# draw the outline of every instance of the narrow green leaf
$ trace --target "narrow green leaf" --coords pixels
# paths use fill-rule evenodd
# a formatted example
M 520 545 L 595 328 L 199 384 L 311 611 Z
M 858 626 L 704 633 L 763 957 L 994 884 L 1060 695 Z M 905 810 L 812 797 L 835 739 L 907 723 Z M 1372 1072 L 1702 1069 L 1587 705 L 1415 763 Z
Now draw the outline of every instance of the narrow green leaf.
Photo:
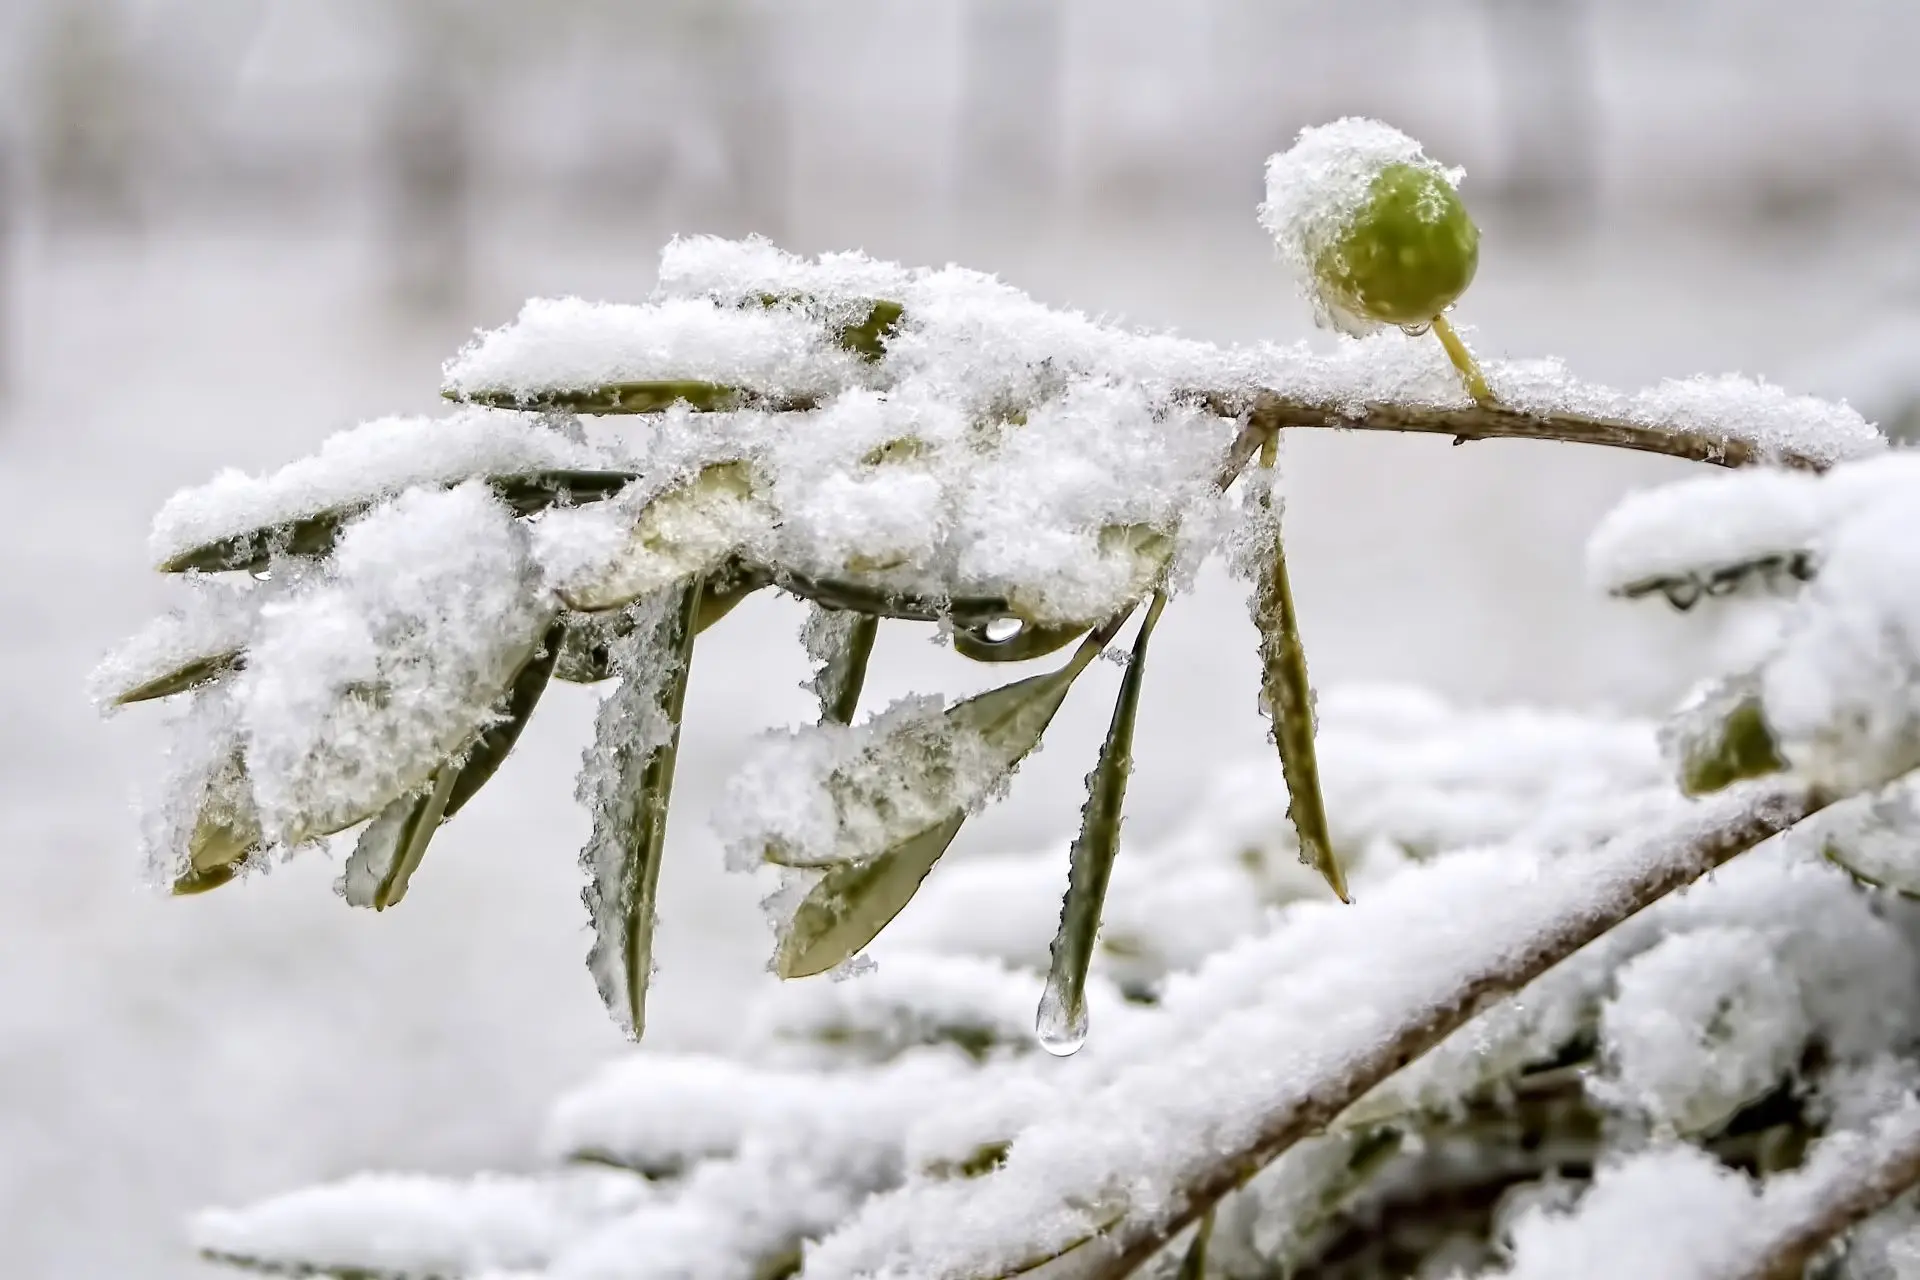
M 1350 901 L 1342 869 L 1333 849 L 1318 775 L 1313 704 L 1304 652 L 1286 564 L 1279 511 L 1273 509 L 1273 488 L 1260 487 L 1254 500 L 1262 505 L 1269 528 L 1268 560 L 1258 588 L 1254 616 L 1261 636 L 1260 651 L 1263 664 L 1263 695 L 1273 721 L 1273 730 L 1290 799 L 1289 815 L 1295 827 L 1303 860 L 1318 870 L 1342 902 Z
M 863 950 L 906 905 L 959 831 L 967 816 L 963 810 L 920 832 L 868 862 L 848 864 L 830 871 L 808 894 L 785 929 L 775 961 L 777 975 L 788 979 L 814 975 L 832 969 Z
M 635 415 L 660 413 L 682 402 L 695 412 L 729 412 L 753 407 L 773 411 L 805 411 L 819 406 L 815 397 L 774 397 L 744 389 L 698 380 L 655 380 L 611 383 L 584 389 L 552 389 L 523 394 L 507 390 L 443 391 L 448 400 L 507 409 L 534 411 L 563 411 L 586 415 Z
M 932 598 L 893 593 L 842 579 L 816 578 L 787 571 L 777 577 L 777 585 L 795 596 L 835 609 L 911 621 L 936 622 L 950 618 L 956 626 L 982 626 L 1013 614 L 1012 605 L 1005 598 L 989 597 Z
M 598 723 L 597 768 L 607 771 L 608 789 L 596 792 L 583 780 L 583 794 L 592 796 L 594 829 L 583 861 L 592 877 L 583 895 L 596 931 L 588 962 L 604 1001 L 627 1033 L 636 1040 L 643 1034 L 655 917 L 655 900 L 689 670 L 704 585 L 697 575 L 671 590 L 654 619 L 643 623 L 648 633 L 630 645 L 627 662 L 615 657 L 621 683 L 603 707 Z M 660 734 L 645 730 L 649 723 L 661 724 Z
M 204 685 L 242 668 L 245 660 L 245 650 L 236 649 L 228 651 L 196 657 L 163 675 L 147 681 L 117 695 L 112 699 L 113 705 L 122 706 L 169 697 Z
M 1062 626 L 1040 626 L 1009 618 L 982 624 L 956 625 L 952 637 L 954 650 L 970 660 L 986 663 L 1002 663 L 1028 661 L 1056 652 L 1091 629 L 1087 624 L 1070 624 Z M 1008 626 L 1013 624 L 1003 636 L 997 634 L 1000 628 Z
M 1214 1222 L 1213 1210 L 1209 1209 L 1199 1223 L 1177 1274 L 1177 1280 L 1205 1280 L 1207 1251 Z
M 903 833 L 876 857 L 835 865 L 811 888 L 783 931 L 775 959 L 775 971 L 783 978 L 805 977 L 832 969 L 861 951 L 902 910 L 963 825 L 969 812 L 963 803 L 930 824 Z M 954 732 L 973 734 L 1001 767 L 1009 772 L 1035 748 L 1075 680 L 1111 637 L 1111 629 L 1104 628 L 1086 641 L 1071 661 L 1060 670 L 1028 678 L 958 703 L 945 713 Z
M 483 729 L 457 772 L 440 821 L 450 820 L 491 779 L 513 748 L 542 697 L 557 663 L 566 629 L 565 621 L 557 618 L 549 626 L 537 650 L 523 666 L 496 709 L 496 719 Z
M 620 608 L 689 576 L 713 574 L 725 566 L 747 539 L 770 522 L 773 514 L 757 491 L 751 465 L 738 459 L 705 466 L 694 479 L 655 495 L 638 514 L 627 542 L 601 576 L 590 582 L 566 585 L 558 592 L 569 608 L 586 613 Z
M 159 566 L 161 573 L 219 572 L 263 569 L 275 554 L 298 557 L 322 557 L 331 551 L 343 526 L 381 499 L 370 499 L 213 541 L 170 558 Z M 555 506 L 579 505 L 607 498 L 637 478 L 636 472 L 557 470 L 488 478 L 488 483 L 518 514 L 527 515 Z
M 816 667 L 810 686 L 820 702 L 822 723 L 851 724 L 857 708 L 877 632 L 878 617 L 815 606 L 802 633 L 806 648 Z
M 362 833 L 342 875 L 342 892 L 349 904 L 381 911 L 401 901 L 446 810 L 447 803 L 461 771 L 450 764 L 437 769 L 427 789 L 394 801 L 379 813 Z
M 1677 733 L 1681 791 L 1694 798 L 1720 790 L 1735 783 L 1775 773 L 1787 768 L 1757 694 L 1729 689 L 1727 698 L 1715 699 L 1692 714 L 1699 723 Z
M 170 887 L 176 897 L 205 893 L 232 880 L 246 860 L 263 847 L 264 839 L 251 799 L 243 758 L 236 753 L 208 779 L 193 832 L 188 839 L 187 865 Z
M 837 335 L 840 345 L 870 361 L 877 361 L 885 356 L 887 340 L 893 337 L 904 314 L 904 308 L 897 302 L 882 299 L 873 301 L 865 320 L 841 329 Z
M 1082 812 L 1082 827 L 1072 847 L 1069 885 L 1063 901 L 1059 928 L 1051 949 L 1051 966 L 1036 1018 L 1037 1035 L 1042 1047 L 1059 1056 L 1076 1052 L 1087 1035 L 1086 983 L 1113 863 L 1118 852 L 1124 800 L 1132 763 L 1132 745 L 1149 641 L 1167 600 L 1164 594 L 1156 592 L 1139 630 L 1098 761 L 1088 780 L 1088 798 Z

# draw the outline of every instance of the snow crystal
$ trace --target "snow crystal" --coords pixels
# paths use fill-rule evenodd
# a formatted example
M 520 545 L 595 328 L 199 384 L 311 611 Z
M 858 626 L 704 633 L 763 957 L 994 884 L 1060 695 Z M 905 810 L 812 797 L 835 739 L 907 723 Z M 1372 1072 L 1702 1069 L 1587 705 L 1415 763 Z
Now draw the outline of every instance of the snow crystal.
M 587 391 L 617 383 L 698 381 L 786 398 L 812 398 L 826 395 L 857 378 L 861 362 L 834 343 L 803 309 L 788 305 L 722 307 L 703 300 L 664 299 L 645 305 L 592 303 L 576 298 L 528 300 L 514 322 L 478 337 L 444 366 L 447 391 L 460 396 L 498 395 L 529 401 L 549 391 Z
M 1368 118 L 1346 117 L 1328 124 L 1303 129 L 1292 147 L 1269 158 L 1266 169 L 1266 199 L 1259 209 L 1260 224 L 1274 237 L 1282 259 L 1323 324 L 1359 336 L 1376 327 L 1346 311 L 1324 293 L 1319 284 L 1317 264 L 1326 247 L 1338 239 L 1364 205 L 1377 175 L 1388 165 L 1403 164 L 1434 171 L 1456 186 L 1464 177 L 1464 170 L 1446 168 L 1429 159 L 1418 142 L 1388 125 Z
M 640 1053 L 606 1066 L 590 1081 L 560 1098 L 549 1117 L 543 1145 L 557 1159 L 594 1161 L 624 1167 L 655 1177 L 680 1173 L 704 1158 L 733 1154 L 747 1134 L 807 1106 L 818 1092 L 833 1085 L 827 1075 L 757 1069 L 717 1056 Z
M 413 490 L 346 527 L 326 573 L 288 597 L 266 604 L 246 668 L 235 681 L 251 783 L 269 837 L 293 845 L 356 824 L 419 784 L 482 729 L 512 677 L 535 646 L 549 618 L 521 529 L 484 484 L 472 483 L 449 490 Z
M 156 562 L 165 562 L 208 543 L 330 511 L 361 507 L 416 486 L 447 486 L 472 477 L 518 475 L 547 470 L 590 468 L 598 455 L 520 414 L 467 408 L 444 417 L 388 417 L 330 436 L 316 453 L 259 478 L 228 468 L 205 484 L 174 495 L 155 517 L 148 550 Z
M 563 1178 L 531 1178 L 483 1175 L 461 1182 L 422 1175 L 360 1174 L 337 1183 L 295 1191 L 243 1210 L 208 1210 L 196 1216 L 190 1229 L 195 1248 L 215 1258 L 256 1269 L 418 1275 L 465 1275 L 495 1268 L 530 1268 L 544 1265 L 572 1239 L 593 1225 L 631 1211 L 651 1194 L 646 1182 L 622 1175 L 583 1171 Z

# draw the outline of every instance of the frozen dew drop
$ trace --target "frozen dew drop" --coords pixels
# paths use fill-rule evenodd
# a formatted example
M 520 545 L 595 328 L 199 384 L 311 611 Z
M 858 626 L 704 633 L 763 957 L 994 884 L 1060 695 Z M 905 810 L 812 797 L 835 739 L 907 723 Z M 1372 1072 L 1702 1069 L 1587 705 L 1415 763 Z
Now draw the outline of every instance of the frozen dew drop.
M 1004 616 L 989 620 L 982 629 L 982 635 L 987 642 L 994 644 L 1001 644 L 1009 642 L 1018 636 L 1024 629 L 1025 624 L 1020 618 L 1012 616 Z
M 1041 1047 L 1056 1057 L 1070 1056 L 1079 1050 L 1087 1038 L 1089 1021 L 1084 998 L 1070 999 L 1061 982 L 1051 977 L 1039 1003 L 1036 1021 L 1036 1036 Z

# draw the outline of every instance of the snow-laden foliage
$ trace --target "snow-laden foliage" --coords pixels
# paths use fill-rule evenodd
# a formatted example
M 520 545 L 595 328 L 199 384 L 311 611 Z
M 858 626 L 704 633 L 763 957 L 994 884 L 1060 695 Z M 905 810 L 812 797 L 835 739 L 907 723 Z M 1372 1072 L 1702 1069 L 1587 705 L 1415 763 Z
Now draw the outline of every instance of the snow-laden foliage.
M 1471 280 L 1479 241 L 1447 171 L 1385 125 L 1343 120 L 1272 161 L 1263 220 L 1328 321 L 1371 332 L 1327 354 L 1266 344 L 1226 349 L 1050 310 L 992 277 L 702 238 L 669 245 L 654 298 L 637 305 L 537 300 L 446 365 L 447 417 L 373 422 L 266 477 L 226 473 L 166 504 L 151 541 L 162 570 L 185 575 L 182 604 L 102 664 L 94 692 L 106 704 L 175 699 L 173 752 L 145 825 L 155 874 L 179 893 L 211 890 L 276 857 L 359 827 L 339 888 L 353 906 L 399 904 L 436 830 L 497 773 L 552 679 L 609 684 L 577 789 L 594 822 L 583 864 L 593 978 L 619 1026 L 640 1037 L 685 684 L 701 632 L 763 588 L 802 598 L 820 722 L 766 737 L 746 759 L 720 819 L 732 866 L 768 880 L 780 978 L 827 977 L 774 989 L 717 1058 L 637 1051 L 555 1107 L 541 1174 L 455 1179 L 366 1176 L 198 1220 L 207 1256 L 271 1271 L 390 1277 L 996 1280 L 1033 1271 L 1110 1278 L 1179 1266 L 1185 1276 L 1579 1275 L 1597 1244 L 1633 1232 L 1640 1271 L 1686 1280 L 1841 1265 L 1862 1280 L 1906 1249 L 1897 1198 L 1920 1178 L 1912 1059 L 1920 1024 L 1920 930 L 1899 891 L 1920 887 L 1910 773 L 1920 764 L 1920 472 L 1852 410 L 1739 378 L 1691 378 L 1629 395 L 1577 381 L 1556 361 L 1476 361 L 1444 314 Z M 1288 578 L 1276 439 L 1294 426 L 1599 443 L 1751 469 L 1633 497 L 1595 533 L 1590 569 L 1606 591 L 1770 610 L 1772 642 L 1657 725 L 1585 714 L 1453 708 L 1412 690 L 1314 693 Z M 1245 660 L 1280 757 L 1226 769 L 1185 828 L 1148 847 L 1123 839 L 1122 812 L 1153 624 L 1219 552 L 1246 583 L 1258 644 Z M 966 818 L 1005 791 L 1084 671 L 1132 625 L 1126 673 L 1071 842 L 938 868 Z M 962 659 L 1043 665 L 959 703 L 920 694 L 860 715 L 865 666 L 880 622 L 936 625 Z

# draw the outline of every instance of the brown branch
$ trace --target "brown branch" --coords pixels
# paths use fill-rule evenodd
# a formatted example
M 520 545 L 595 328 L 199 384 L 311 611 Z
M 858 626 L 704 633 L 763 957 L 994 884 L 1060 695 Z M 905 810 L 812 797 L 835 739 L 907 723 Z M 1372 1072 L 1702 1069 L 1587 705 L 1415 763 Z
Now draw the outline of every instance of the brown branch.
M 1496 403 L 1441 406 L 1376 402 L 1360 406 L 1292 400 L 1268 389 L 1244 395 L 1204 392 L 1195 396 L 1210 411 L 1228 417 L 1247 416 L 1248 423 L 1269 431 L 1297 427 L 1422 433 L 1450 436 L 1456 443 L 1499 438 L 1546 440 L 1607 446 L 1732 467 L 1768 462 L 1787 467 L 1818 472 L 1826 469 L 1830 460 L 1789 451 L 1770 456 L 1748 441 L 1659 426 L 1571 414 L 1532 414 Z
M 1891 1142 L 1871 1147 L 1861 1159 L 1849 1162 L 1831 1186 L 1831 1194 L 1814 1198 L 1811 1216 L 1774 1223 L 1768 1213 L 1769 1235 L 1757 1250 L 1754 1264 L 1742 1274 L 1750 1280 L 1799 1280 L 1812 1259 L 1827 1243 L 1920 1184 L 1920 1124 L 1911 1124 Z
M 1752 802 L 1715 826 L 1704 829 L 1671 855 L 1648 858 L 1625 880 L 1582 909 L 1558 912 L 1494 951 L 1393 1034 L 1345 1064 L 1255 1128 L 1245 1141 L 1225 1153 L 1176 1196 L 1184 1206 L 1171 1217 L 1123 1224 L 1087 1246 L 1107 1255 L 1086 1274 L 1086 1280 L 1123 1280 L 1220 1201 L 1301 1140 L 1320 1132 L 1360 1097 L 1429 1050 L 1495 1000 L 1520 989 L 1574 953 L 1660 899 L 1832 803 L 1837 797 L 1794 784 L 1771 784 L 1754 792 Z

